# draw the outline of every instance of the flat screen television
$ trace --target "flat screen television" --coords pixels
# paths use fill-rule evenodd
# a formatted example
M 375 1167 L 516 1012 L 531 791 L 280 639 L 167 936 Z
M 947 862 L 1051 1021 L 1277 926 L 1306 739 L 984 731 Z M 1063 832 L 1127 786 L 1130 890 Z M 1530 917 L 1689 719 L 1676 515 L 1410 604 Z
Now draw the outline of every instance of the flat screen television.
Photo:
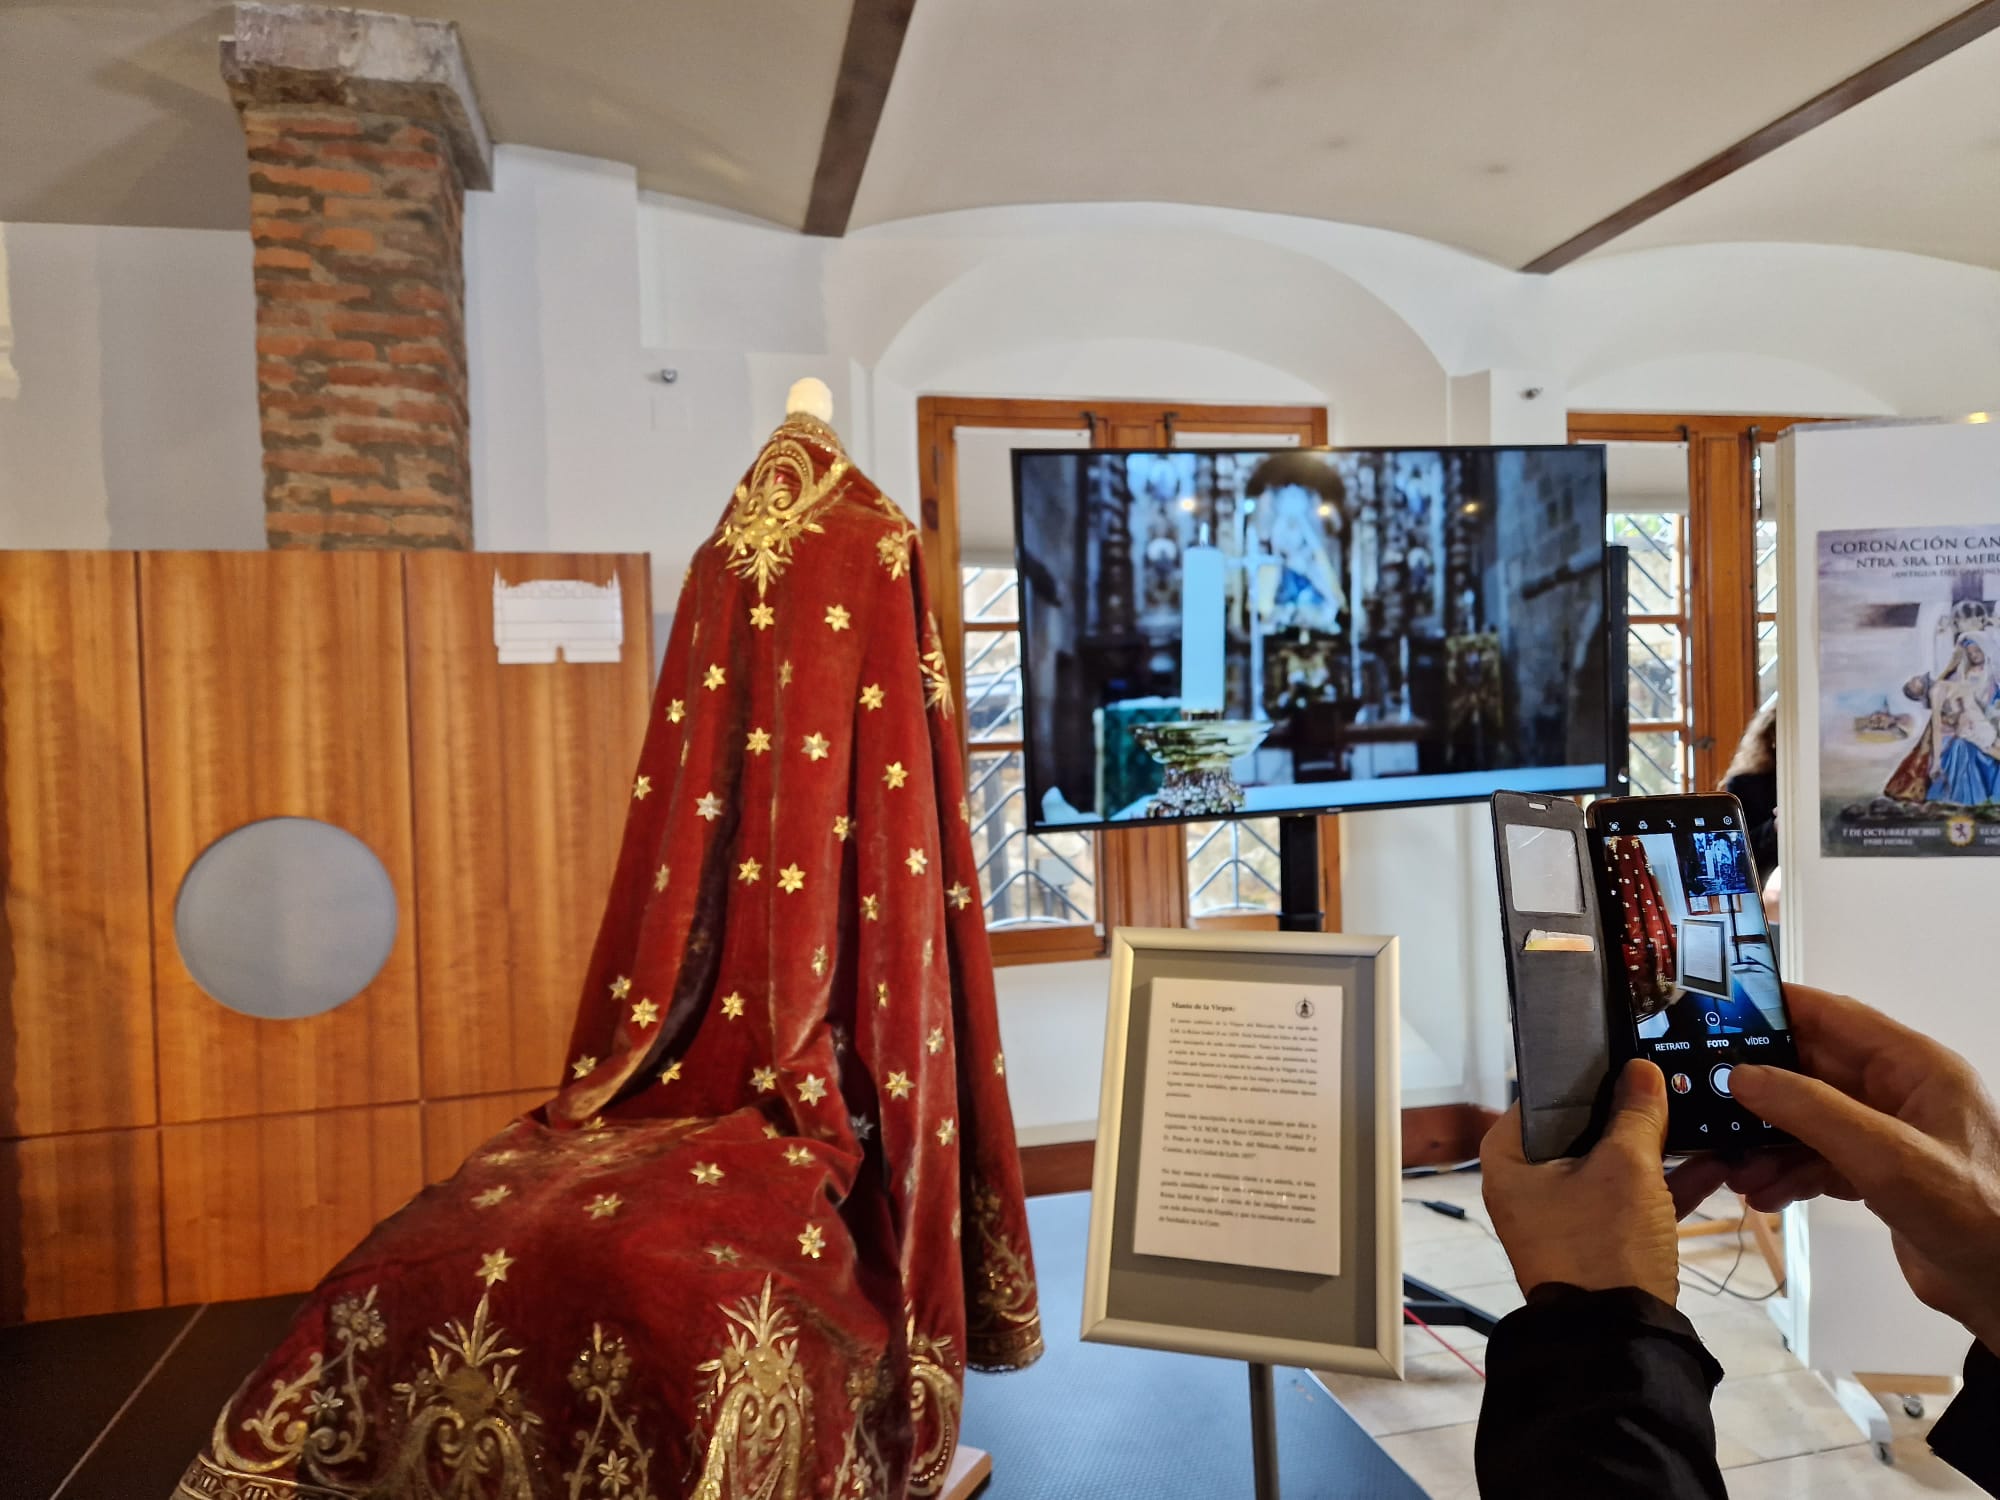
M 1706 898 L 1754 895 L 1758 893 L 1748 867 L 1748 852 L 1742 834 L 1732 830 L 1723 832 L 1695 832 L 1689 836 L 1688 851 L 1682 862 L 1683 886 L 1688 895 Z
M 1026 785 L 1030 825 L 1038 830 L 1486 799 L 1495 790 L 1590 793 L 1614 785 L 1613 675 L 1625 667 L 1610 638 L 1604 457 L 1597 446 L 1496 448 L 1205 450 L 1016 450 L 1014 467 Z

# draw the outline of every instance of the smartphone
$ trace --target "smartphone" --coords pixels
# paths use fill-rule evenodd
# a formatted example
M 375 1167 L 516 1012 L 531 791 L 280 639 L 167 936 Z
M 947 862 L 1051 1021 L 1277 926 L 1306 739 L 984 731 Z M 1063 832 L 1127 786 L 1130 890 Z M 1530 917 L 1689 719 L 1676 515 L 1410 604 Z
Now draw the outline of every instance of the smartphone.
M 1797 1070 L 1798 1058 L 1761 899 L 1762 882 L 1747 838 L 1741 805 L 1730 795 L 1601 799 L 1590 806 L 1585 820 L 1611 994 L 1613 1053 L 1654 1060 L 1668 1080 L 1668 1153 L 1738 1152 L 1790 1141 L 1789 1137 L 1749 1113 L 1733 1097 L 1729 1081 L 1735 1067 L 1747 1062 Z

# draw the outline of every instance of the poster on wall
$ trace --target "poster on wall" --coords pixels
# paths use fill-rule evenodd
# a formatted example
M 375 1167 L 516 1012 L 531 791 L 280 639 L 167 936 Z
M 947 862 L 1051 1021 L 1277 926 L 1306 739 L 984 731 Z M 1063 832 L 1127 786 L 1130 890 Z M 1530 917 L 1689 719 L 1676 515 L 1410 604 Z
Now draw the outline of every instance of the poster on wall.
M 2000 855 L 2000 524 L 1827 531 L 1818 535 L 1821 803 L 1822 853 L 1830 857 Z

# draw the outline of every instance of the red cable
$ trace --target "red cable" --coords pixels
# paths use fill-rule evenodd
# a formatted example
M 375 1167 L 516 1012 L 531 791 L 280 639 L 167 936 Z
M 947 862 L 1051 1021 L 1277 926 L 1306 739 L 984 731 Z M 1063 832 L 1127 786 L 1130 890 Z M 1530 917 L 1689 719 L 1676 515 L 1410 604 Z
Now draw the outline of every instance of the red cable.
M 1486 1379 L 1485 1371 L 1478 1365 L 1474 1363 L 1461 1351 L 1447 1342 L 1429 1325 L 1406 1306 L 1404 1310 L 1406 1318 L 1432 1337 L 1438 1344 L 1457 1358 L 1476 1374 L 1482 1381 Z

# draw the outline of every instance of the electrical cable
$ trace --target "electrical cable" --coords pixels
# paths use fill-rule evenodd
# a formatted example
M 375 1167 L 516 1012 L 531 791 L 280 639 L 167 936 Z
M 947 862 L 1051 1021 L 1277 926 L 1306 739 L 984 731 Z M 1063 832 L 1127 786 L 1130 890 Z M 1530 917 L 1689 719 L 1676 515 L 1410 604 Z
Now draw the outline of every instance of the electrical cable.
M 1405 1317 L 1425 1332 L 1441 1346 L 1469 1368 L 1483 1381 L 1487 1378 L 1484 1370 L 1461 1351 L 1446 1341 L 1429 1324 L 1407 1307 L 1404 1308 Z
M 1432 1176 L 1441 1176 L 1474 1171 L 1479 1168 L 1480 1164 L 1478 1157 L 1473 1157 L 1454 1163 L 1431 1166 L 1416 1166 L 1404 1168 L 1400 1175 L 1406 1180 Z
M 1683 1264 L 1679 1268 L 1682 1276 L 1693 1276 L 1708 1286 L 1689 1288 L 1714 1297 L 1726 1295 L 1745 1302 L 1758 1303 L 1768 1301 L 1784 1292 L 1787 1281 L 1781 1278 L 1769 1292 L 1753 1295 L 1732 1290 L 1729 1284 L 1742 1264 L 1746 1247 L 1743 1236 L 1750 1210 L 1746 1204 L 1735 1231 L 1737 1239 L 1736 1254 L 1725 1276 L 1719 1281 L 1700 1269 Z

